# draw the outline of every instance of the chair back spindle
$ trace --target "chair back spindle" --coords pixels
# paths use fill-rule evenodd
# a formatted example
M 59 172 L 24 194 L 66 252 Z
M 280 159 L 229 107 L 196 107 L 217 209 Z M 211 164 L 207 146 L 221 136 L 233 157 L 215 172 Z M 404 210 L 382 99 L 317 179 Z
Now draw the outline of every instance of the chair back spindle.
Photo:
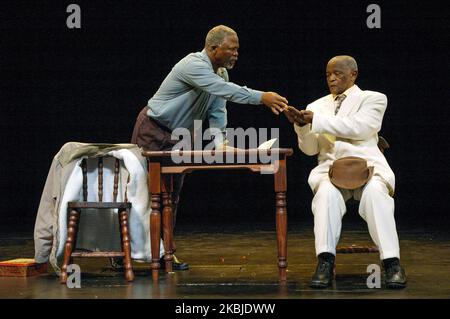
M 99 202 L 103 202 L 103 159 L 101 156 L 98 160 L 98 198 Z M 113 197 L 113 202 L 117 202 L 118 192 L 119 177 L 120 167 L 120 159 L 115 159 L 114 174 Z M 83 177 L 83 201 L 87 202 L 88 195 L 87 168 L 87 164 L 86 159 L 83 159 L 81 164 Z
M 98 160 L 98 198 L 99 202 L 102 202 L 103 194 L 103 158 L 100 157 Z
M 119 171 L 120 165 L 119 159 L 116 159 L 115 161 L 114 176 L 114 180 L 113 197 L 113 202 L 115 202 L 117 201 L 118 189 Z
M 87 188 L 87 166 L 86 159 L 83 159 L 82 162 L 81 166 L 82 166 L 83 184 L 82 188 L 83 190 L 83 201 L 86 202 L 87 202 L 88 193 Z

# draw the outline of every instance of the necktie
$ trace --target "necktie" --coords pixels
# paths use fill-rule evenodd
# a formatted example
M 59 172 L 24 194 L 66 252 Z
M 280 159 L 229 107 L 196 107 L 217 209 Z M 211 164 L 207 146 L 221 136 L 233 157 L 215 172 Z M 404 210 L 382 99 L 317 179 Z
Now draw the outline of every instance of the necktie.
M 335 116 L 337 114 L 340 108 L 343 101 L 346 97 L 345 93 L 340 95 L 336 96 L 334 100 L 336 104 L 335 112 Z M 327 133 L 323 133 L 323 136 L 333 145 L 336 139 L 336 137 L 335 136 Z
M 343 101 L 346 97 L 345 93 L 340 95 L 336 96 L 335 101 L 336 102 L 335 115 L 337 114 L 340 108 Z

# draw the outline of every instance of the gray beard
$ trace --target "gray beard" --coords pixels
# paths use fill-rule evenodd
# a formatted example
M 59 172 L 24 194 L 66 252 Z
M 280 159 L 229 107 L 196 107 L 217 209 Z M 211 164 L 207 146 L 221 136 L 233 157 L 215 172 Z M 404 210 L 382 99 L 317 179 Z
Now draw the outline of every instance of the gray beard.
M 224 67 L 228 70 L 230 70 L 234 68 L 234 64 L 230 62 L 231 63 L 226 64 Z

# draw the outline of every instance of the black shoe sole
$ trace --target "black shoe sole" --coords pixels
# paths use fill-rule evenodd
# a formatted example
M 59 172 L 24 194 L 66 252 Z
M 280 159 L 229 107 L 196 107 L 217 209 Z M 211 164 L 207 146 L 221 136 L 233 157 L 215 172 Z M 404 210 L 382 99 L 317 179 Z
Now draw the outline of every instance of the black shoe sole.
M 180 271 L 189 270 L 189 265 L 185 263 L 180 263 L 182 264 L 173 264 L 172 266 L 172 270 L 175 271 L 175 270 Z M 165 263 L 160 263 L 160 269 L 163 270 L 165 269 Z
M 402 289 L 406 288 L 406 283 L 387 283 L 386 286 L 386 288 L 391 289 Z
M 174 264 L 173 269 L 174 270 L 178 270 L 180 271 L 189 270 L 189 265 L 185 264 L 180 264 L 182 265 L 176 266 Z
M 317 289 L 322 289 L 330 287 L 332 284 L 331 282 L 327 283 L 319 282 L 311 282 L 309 286 L 310 288 Z

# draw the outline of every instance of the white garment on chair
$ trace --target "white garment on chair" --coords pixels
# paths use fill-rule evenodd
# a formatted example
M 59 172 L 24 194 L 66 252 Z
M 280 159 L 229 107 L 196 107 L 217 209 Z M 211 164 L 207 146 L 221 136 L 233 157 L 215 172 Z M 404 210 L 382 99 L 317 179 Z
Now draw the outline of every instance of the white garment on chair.
M 131 258 L 151 262 L 149 215 L 150 211 L 147 183 L 147 174 L 139 160 L 132 152 L 126 149 L 122 149 L 107 153 L 114 158 L 105 158 L 103 168 L 103 202 L 112 201 L 115 157 L 121 160 L 121 167 L 125 167 L 130 175 L 129 183 L 119 179 L 119 185 L 126 185 L 128 201 L 132 204 L 129 217 L 129 228 L 131 240 Z M 100 212 L 92 209 L 81 214 L 77 239 L 77 248 L 81 248 L 95 251 L 104 250 L 120 250 L 120 240 L 117 210 L 111 209 L 109 213 L 104 211 Z M 63 256 L 65 241 L 67 237 L 67 202 L 82 200 L 82 170 L 80 165 L 82 159 L 79 159 L 73 170 L 65 187 L 59 211 L 59 236 L 58 247 L 56 255 L 58 259 Z M 88 184 L 88 201 L 98 201 L 98 185 L 97 158 L 87 158 L 87 164 L 88 172 L 87 176 Z M 125 188 L 119 187 L 117 201 L 123 201 Z M 162 243 L 161 244 L 161 256 L 164 251 Z

